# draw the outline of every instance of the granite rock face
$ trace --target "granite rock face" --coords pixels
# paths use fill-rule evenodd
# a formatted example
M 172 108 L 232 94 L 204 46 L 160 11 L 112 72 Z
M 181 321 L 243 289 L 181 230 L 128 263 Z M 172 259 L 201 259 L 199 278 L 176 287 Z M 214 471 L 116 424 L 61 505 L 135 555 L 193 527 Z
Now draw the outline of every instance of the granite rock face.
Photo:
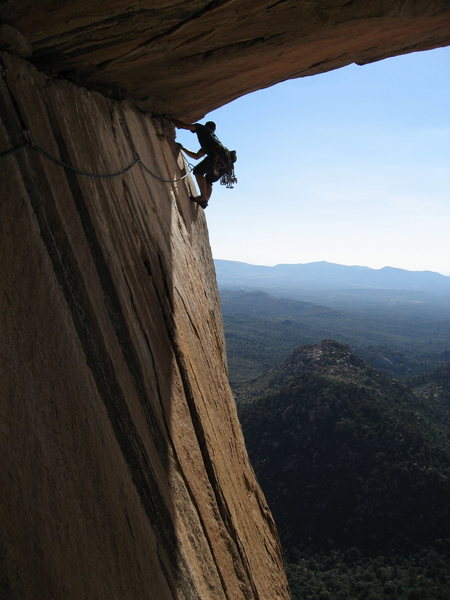
M 19 30 L 32 44 L 34 63 L 44 70 L 49 70 L 86 85 L 135 99 L 144 110 L 196 120 L 209 111 L 242 95 L 287 79 L 324 72 L 354 62 L 360 64 L 403 53 L 450 44 L 450 5 L 448 0 L 271 0 L 187 0 L 180 2 L 165 0 L 142 0 L 130 3 L 123 0 L 110 0 L 58 2 L 54 0 L 4 0 L 0 5 L 0 19 Z
M 0 152 L 15 148 L 17 152 L 1 158 L 0 246 L 1 398 L 0 596 L 4 599 L 38 600 L 142 600 L 193 600 L 288 599 L 278 539 L 270 513 L 249 464 L 228 383 L 221 314 L 203 209 L 189 201 L 191 179 L 168 184 L 156 178 L 177 179 L 185 168 L 165 127 L 125 102 L 116 102 L 63 81 L 49 79 L 20 59 L 2 53 Z M 95 178 L 73 172 L 52 161 L 43 151 L 84 171 L 105 175 L 117 172 L 133 162 L 136 153 L 154 176 L 138 163 L 117 178 Z M 35 146 L 22 147 L 25 129 L 30 132 Z

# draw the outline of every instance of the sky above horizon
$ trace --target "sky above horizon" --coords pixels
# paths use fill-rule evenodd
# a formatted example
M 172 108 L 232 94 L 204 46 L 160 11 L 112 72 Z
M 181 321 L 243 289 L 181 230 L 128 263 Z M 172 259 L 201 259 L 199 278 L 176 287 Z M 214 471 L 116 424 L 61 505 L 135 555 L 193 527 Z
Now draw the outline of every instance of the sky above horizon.
M 320 75 L 288 81 L 243 97 L 208 114 L 201 122 L 212 120 L 217 123 L 216 134 L 228 148 L 237 150 L 238 160 L 235 167 L 238 183 L 232 191 L 216 183 L 206 214 L 213 257 L 264 265 L 321 261 L 378 268 L 389 266 L 411 270 L 430 270 L 450 275 L 450 47 L 440 49 L 395 57 L 363 66 L 352 65 Z M 199 150 L 196 135 L 177 129 L 177 139 L 190 149 Z

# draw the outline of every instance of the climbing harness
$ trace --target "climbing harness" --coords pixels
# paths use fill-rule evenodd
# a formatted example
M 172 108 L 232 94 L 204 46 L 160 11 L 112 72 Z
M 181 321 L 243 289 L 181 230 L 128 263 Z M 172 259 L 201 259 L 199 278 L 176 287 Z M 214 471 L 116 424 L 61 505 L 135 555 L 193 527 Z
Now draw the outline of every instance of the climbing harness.
M 133 148 L 134 159 L 125 167 L 119 171 L 110 173 L 96 173 L 79 169 L 65 162 L 53 155 L 40 145 L 33 140 L 29 131 L 24 132 L 27 141 L 16 147 L 0 152 L 0 159 L 16 154 L 25 148 L 30 147 L 36 150 L 42 154 L 48 159 L 57 164 L 79 175 L 95 178 L 108 179 L 114 178 L 122 175 L 129 171 L 137 164 L 138 164 L 149 174 L 160 181 L 166 183 L 175 183 L 184 179 L 192 170 L 194 166 L 187 162 L 189 171 L 179 178 L 173 179 L 165 179 L 152 172 L 143 162 L 135 149 Z

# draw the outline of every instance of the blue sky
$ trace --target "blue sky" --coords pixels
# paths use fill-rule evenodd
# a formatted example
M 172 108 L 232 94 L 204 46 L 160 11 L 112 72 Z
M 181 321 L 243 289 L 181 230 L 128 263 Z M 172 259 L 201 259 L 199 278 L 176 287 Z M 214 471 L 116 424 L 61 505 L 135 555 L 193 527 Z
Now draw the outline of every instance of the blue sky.
M 450 275 L 450 47 L 396 57 L 361 67 L 352 65 L 320 75 L 290 81 L 250 94 L 208 114 L 202 121 L 213 120 L 217 123 L 217 135 L 226 146 L 239 152 L 236 167 L 238 183 L 232 191 L 216 183 L 206 214 L 214 258 L 243 261 L 254 264 L 301 263 L 324 260 L 344 264 L 380 268 L 387 265 L 412 270 L 431 270 Z M 191 149 L 198 150 L 196 135 L 178 129 L 178 140 Z

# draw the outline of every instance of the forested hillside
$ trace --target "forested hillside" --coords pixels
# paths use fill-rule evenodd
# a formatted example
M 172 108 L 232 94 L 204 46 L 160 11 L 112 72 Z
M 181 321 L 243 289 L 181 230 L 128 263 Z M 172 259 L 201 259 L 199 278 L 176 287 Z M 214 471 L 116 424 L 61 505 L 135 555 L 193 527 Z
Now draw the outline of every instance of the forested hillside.
M 450 600 L 448 553 L 450 549 L 449 513 L 450 497 L 450 323 L 449 278 L 430 272 L 415 273 L 387 268 L 378 270 L 321 263 L 264 267 L 216 260 L 227 346 L 230 381 L 235 395 L 251 459 L 276 520 L 288 564 L 288 574 L 294 600 Z
M 320 344 L 300 347 L 282 364 L 257 379 L 240 386 L 237 397 L 239 413 L 251 459 L 276 521 L 288 562 L 294 598 L 310 600 L 318 598 L 386 598 L 407 599 L 420 598 L 441 599 L 449 597 L 445 577 L 445 552 L 449 542 L 450 458 L 448 430 L 444 425 L 444 408 L 436 404 L 431 406 L 426 398 L 414 395 L 411 389 L 373 368 L 345 345 L 328 339 Z M 334 595 L 327 595 L 334 585 Z
M 390 302 L 382 310 L 380 306 L 364 303 L 354 304 L 355 310 L 336 308 L 315 303 L 276 297 L 260 291 L 252 291 L 220 289 L 231 384 L 235 387 L 238 382 L 261 375 L 287 358 L 296 347 L 306 344 L 315 344 L 326 338 L 333 338 L 349 345 L 375 367 L 397 378 L 406 378 L 424 374 L 450 359 L 450 317 L 445 310 L 430 306 L 418 308 L 416 304 L 404 301 L 400 306 L 390 308 Z
M 408 383 L 413 390 L 415 395 L 425 401 L 429 407 L 437 412 L 442 419 L 443 425 L 448 426 L 450 436 L 450 362 L 446 362 L 435 369 L 420 376 L 411 379 Z

